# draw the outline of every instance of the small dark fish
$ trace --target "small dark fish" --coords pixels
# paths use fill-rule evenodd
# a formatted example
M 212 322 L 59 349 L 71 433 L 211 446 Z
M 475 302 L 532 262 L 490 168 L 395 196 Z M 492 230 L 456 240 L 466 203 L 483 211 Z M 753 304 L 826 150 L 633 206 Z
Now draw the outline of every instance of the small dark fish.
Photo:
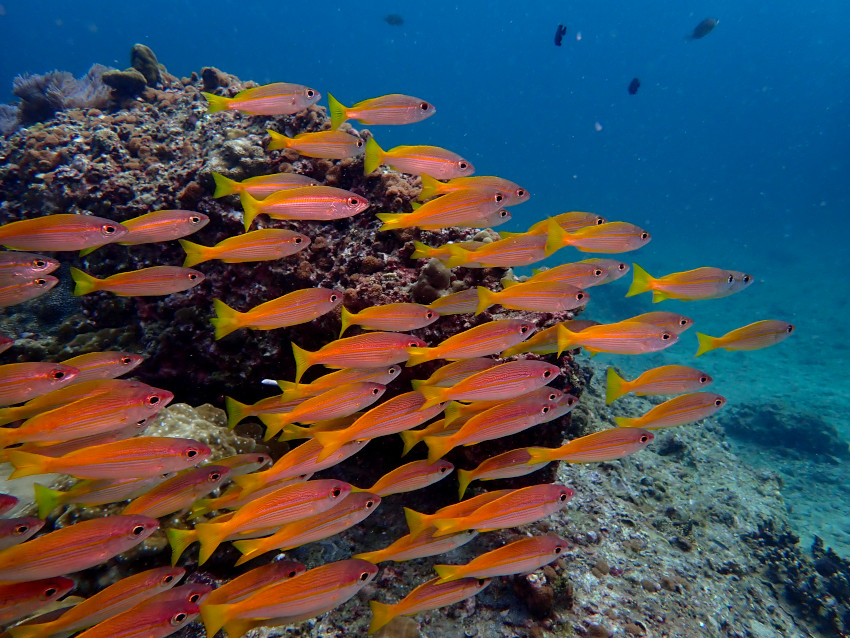
M 554 41 L 556 46 L 561 46 L 563 36 L 567 33 L 567 29 L 563 24 L 559 24 L 556 30 L 555 37 Z
M 640 87 L 640 82 L 639 78 L 633 78 L 628 86 L 628 93 L 631 95 L 635 95 Z
M 397 14 L 390 14 L 384 17 L 384 21 L 388 24 L 392 26 L 400 26 L 404 24 L 404 20 L 403 17 Z
M 719 20 L 712 18 L 706 18 L 695 27 L 692 34 L 687 38 L 692 39 L 698 39 L 702 38 L 711 32 L 719 22 Z

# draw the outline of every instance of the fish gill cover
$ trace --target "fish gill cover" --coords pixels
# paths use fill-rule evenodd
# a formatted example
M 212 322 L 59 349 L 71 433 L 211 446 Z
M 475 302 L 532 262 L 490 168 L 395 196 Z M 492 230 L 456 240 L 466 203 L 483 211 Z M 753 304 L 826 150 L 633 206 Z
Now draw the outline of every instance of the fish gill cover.
M 456 466 L 469 469 L 503 452 L 529 445 L 557 447 L 565 436 L 572 440 L 552 458 L 565 460 L 602 462 L 587 469 L 549 466 L 547 475 L 536 474 L 495 484 L 509 488 L 541 488 L 538 492 L 519 492 L 522 505 L 516 512 L 510 499 L 494 507 L 437 517 L 432 542 L 436 543 L 451 531 L 472 532 L 511 527 L 548 515 L 544 520 L 524 528 L 536 536 L 551 530 L 572 540 L 569 550 L 558 554 L 563 559 L 537 572 L 466 589 L 438 589 L 429 566 L 446 561 L 442 558 L 401 563 L 383 569 L 375 581 L 375 572 L 359 563 L 343 563 L 354 552 L 379 549 L 404 536 L 400 504 L 428 512 L 455 501 L 456 486 L 444 478 L 426 491 L 405 492 L 401 497 L 388 494 L 379 512 L 337 540 L 308 545 L 293 554 L 315 569 L 334 569 L 333 591 L 311 589 L 311 579 L 288 587 L 283 581 L 275 591 L 281 598 L 279 608 L 257 610 L 257 602 L 240 606 L 213 604 L 165 610 L 195 618 L 199 612 L 210 630 L 223 624 L 229 634 L 238 634 L 254 624 L 242 621 L 261 618 L 297 623 L 342 602 L 364 583 L 367 588 L 361 596 L 382 601 L 398 600 L 411 593 L 395 612 L 414 613 L 451 603 L 469 594 L 477 594 L 478 603 L 468 602 L 443 614 L 417 615 L 425 630 L 451 634 L 462 624 L 465 632 L 491 635 L 503 629 L 519 635 L 538 635 L 542 631 L 573 631 L 605 636 L 611 629 L 639 636 L 662 630 L 689 636 L 707 623 L 719 633 L 732 625 L 747 625 L 752 632 L 771 626 L 784 635 L 795 635 L 796 627 L 811 623 L 827 631 L 846 622 L 841 613 L 846 600 L 837 584 L 846 572 L 840 558 L 815 544 L 814 563 L 801 556 L 794 536 L 762 520 L 783 522 L 775 478 L 740 468 L 741 485 L 724 502 L 716 500 L 716 484 L 705 479 L 710 474 L 728 484 L 727 467 L 732 462 L 720 429 L 709 421 L 698 429 L 690 426 L 685 434 L 635 429 L 637 439 L 582 437 L 602 426 L 613 426 L 613 415 L 643 416 L 642 428 L 664 428 L 681 424 L 681 409 L 630 399 L 613 411 L 606 408 L 593 373 L 602 369 L 590 362 L 579 365 L 572 356 L 552 357 L 560 348 L 580 346 L 592 352 L 648 353 L 678 341 L 677 319 L 666 316 L 644 317 L 635 324 L 613 322 L 600 327 L 561 322 L 572 319 L 575 311 L 541 312 L 541 297 L 551 289 L 537 287 L 526 295 L 514 294 L 511 303 L 532 304 L 534 311 L 498 309 L 472 314 L 481 307 L 477 300 L 467 312 L 446 316 L 411 332 L 422 343 L 394 354 L 395 337 L 387 336 L 380 346 L 355 349 L 338 345 L 328 357 L 354 357 L 362 365 L 385 365 L 394 372 L 376 384 L 388 388 L 375 406 L 363 405 L 365 411 L 392 405 L 401 433 L 417 421 L 417 411 L 406 411 L 391 401 L 408 393 L 412 379 L 422 380 L 439 367 L 432 363 L 401 369 L 406 357 L 425 345 L 438 348 L 441 356 L 491 355 L 522 344 L 503 331 L 469 332 L 470 338 L 450 343 L 445 338 L 510 319 L 519 323 L 528 320 L 540 335 L 548 326 L 559 329 L 519 360 L 532 361 L 542 356 L 560 367 L 549 389 L 582 395 L 573 420 L 563 416 L 544 424 L 531 419 L 522 403 L 514 409 L 516 378 L 491 375 L 483 388 L 499 397 L 496 404 L 481 405 L 479 409 L 508 415 L 507 419 L 464 417 L 471 426 L 458 423 L 453 437 L 481 444 L 452 451 L 450 458 Z M 428 303 L 449 292 L 504 287 L 505 293 L 520 285 L 505 267 L 476 268 L 475 251 L 494 244 L 499 237 L 493 230 L 475 231 L 454 226 L 425 232 L 414 228 L 382 232 L 373 213 L 410 214 L 425 207 L 413 206 L 419 192 L 419 179 L 384 169 L 364 176 L 361 157 L 331 160 L 305 158 L 293 150 L 267 151 L 267 127 L 289 136 L 325 130 L 330 123 L 322 108 L 312 105 L 286 117 L 254 117 L 236 114 L 206 116 L 200 90 L 232 97 L 253 85 L 208 67 L 200 75 L 178 80 L 161 68 L 158 77 L 145 78 L 145 85 L 130 84 L 142 99 L 136 101 L 113 86 L 113 102 L 100 108 L 58 110 L 58 115 L 42 127 L 25 128 L 9 137 L 5 150 L 3 229 L 22 218 L 44 220 L 24 233 L 28 238 L 56 228 L 48 220 L 62 213 L 92 213 L 114 223 L 136 220 L 155 210 L 196 213 L 210 220 L 199 230 L 188 229 L 180 235 L 208 247 L 246 234 L 237 199 L 214 199 L 215 173 L 247 185 L 246 179 L 292 171 L 366 199 L 372 208 L 334 221 L 303 222 L 270 207 L 258 216 L 255 228 L 287 228 L 310 240 L 305 248 L 262 262 L 214 260 L 198 265 L 204 277 L 186 292 L 154 296 L 170 292 L 147 274 L 133 275 L 131 297 L 116 297 L 120 288 L 72 299 L 68 294 L 70 277 L 64 269 L 71 262 L 81 271 L 105 280 L 118 273 L 142 273 L 144 269 L 180 265 L 185 255 L 171 236 L 160 236 L 149 243 L 133 245 L 126 235 L 115 238 L 115 243 L 91 242 L 98 250 L 82 258 L 60 253 L 63 268 L 55 272 L 62 284 L 37 300 L 5 311 L 8 329 L 21 335 L 10 354 L 18 360 L 39 361 L 52 359 L 65 361 L 82 351 L 118 348 L 146 353 L 148 359 L 133 373 L 138 379 L 175 391 L 179 399 L 195 404 L 208 400 L 221 405 L 226 394 L 243 401 L 261 397 L 261 379 L 281 379 L 282 394 L 273 412 L 298 413 L 307 427 L 289 432 L 313 437 L 295 451 L 318 441 L 320 449 L 335 429 L 353 427 L 368 439 L 387 432 L 368 428 L 387 427 L 386 415 L 377 421 L 333 412 L 338 421 L 325 423 L 323 413 L 306 415 L 305 403 L 312 390 L 294 385 L 296 361 L 289 353 L 290 342 L 309 352 L 338 343 L 340 302 L 351 313 L 398 302 Z M 334 497 L 334 484 L 325 492 L 306 492 L 296 483 L 291 488 L 271 483 L 278 491 L 261 494 L 257 478 L 263 474 L 255 471 L 232 483 L 220 498 L 248 496 L 235 506 L 242 524 L 252 522 L 261 511 L 272 509 L 266 534 L 281 533 L 279 548 L 305 530 L 286 527 L 316 517 L 308 528 L 327 526 L 336 531 L 321 499 Z M 235 436 L 222 429 L 222 415 L 207 406 L 195 412 L 185 406 L 168 407 L 144 435 L 199 438 L 200 446 L 174 439 L 174 454 L 201 452 L 198 458 L 208 455 L 203 444 L 211 444 L 213 460 L 237 451 L 255 449 L 264 429 L 253 421 L 239 427 Z M 489 250 L 487 260 L 535 259 L 565 245 L 622 250 L 640 239 L 644 231 L 600 224 L 600 230 L 566 231 L 555 220 L 539 231 L 529 234 L 521 253 Z M 339 293 L 329 308 L 305 308 L 309 323 L 292 323 L 292 308 L 270 309 L 271 325 L 260 326 L 256 317 L 216 342 L 209 318 L 221 314 L 212 301 L 219 298 L 245 314 L 294 291 L 320 287 Z M 332 482 L 342 480 L 365 487 L 399 465 L 395 455 L 401 450 L 396 438 L 383 436 L 363 447 L 352 440 L 354 458 L 322 475 Z M 113 476 L 113 470 L 102 465 L 120 451 L 126 461 L 163 464 L 169 455 L 144 453 L 141 457 L 119 441 L 141 432 L 138 428 L 121 434 L 107 456 L 85 453 L 85 476 Z M 203 565 L 196 568 L 193 551 L 178 559 L 192 571 L 192 579 L 229 580 L 239 573 L 232 568 L 238 553 L 227 543 Z M 123 576 L 140 570 L 143 564 L 168 562 L 161 530 L 115 566 Z M 449 269 L 437 259 L 426 262 L 412 259 L 415 238 L 430 246 L 475 241 L 464 254 L 448 251 L 446 262 L 463 257 L 463 267 Z M 449 562 L 474 564 L 473 558 L 514 538 L 510 532 L 483 533 Z M 72 530 L 77 519 L 120 513 L 122 506 L 95 504 L 66 508 L 55 524 Z M 366 631 L 361 605 L 354 602 L 322 619 L 328 627 L 345 627 L 350 631 Z M 786 593 L 775 593 L 760 577 L 762 562 L 769 565 L 769 578 L 784 585 L 794 613 L 769 612 L 766 604 L 753 605 L 757 596 L 763 600 L 785 599 Z M 225 519 L 196 527 L 205 560 L 214 548 L 215 532 L 236 529 Z M 14 405 L 30 395 L 14 394 L 30 386 L 34 374 L 9 371 L 4 378 Z M 160 608 L 151 603 L 134 618 L 159 629 L 167 619 L 173 629 L 183 624 L 173 614 L 162 618 Z M 191 533 L 197 521 L 181 515 L 178 520 L 168 517 L 160 521 L 160 528 L 168 528 L 172 545 L 181 547 L 179 528 Z M 822 585 L 836 596 L 836 606 L 822 607 L 805 584 L 810 577 L 823 579 Z M 332 393 L 316 407 L 338 408 L 339 396 L 354 397 L 349 379 L 325 390 Z M 40 453 L 8 452 L 19 471 L 31 471 Z M 150 483 L 121 493 L 111 492 L 102 503 L 119 502 L 142 493 L 152 494 Z M 490 478 L 517 477 L 529 460 L 498 468 Z M 411 469 L 404 479 L 420 488 L 433 481 L 428 471 Z M 19 264 L 26 276 L 9 275 L 12 302 L 22 281 L 28 281 L 32 261 Z M 47 561 L 38 575 L 63 574 L 77 566 Z M 812 440 L 819 451 L 846 448 L 840 437 Z M 513 554 L 509 558 L 527 571 L 549 562 Z M 372 630 L 393 615 L 380 604 L 373 604 Z M 13 568 L 28 556 L 24 542 L 12 554 L 0 555 Z M 730 601 L 730 611 L 722 618 L 713 617 L 718 591 Z M 95 592 L 95 575 L 103 570 L 78 577 L 81 594 Z M 744 341 L 732 330 L 733 340 L 720 347 L 747 349 L 753 337 L 746 333 Z M 542 397 L 541 409 L 561 414 L 572 409 L 560 410 L 557 397 Z M 697 401 L 687 405 L 695 420 L 705 415 L 711 405 Z M 290 520 L 295 502 L 312 509 L 311 517 Z M 372 139 L 368 131 L 343 125 L 342 130 L 362 140 Z M 19 428 L 26 436 L 33 437 L 40 422 L 32 419 Z M 398 620 L 387 630 L 416 632 L 415 625 Z M 671 617 L 670 608 L 687 599 L 690 612 Z M 298 607 L 290 592 L 308 593 L 309 604 Z M 272 442 L 271 453 L 275 459 L 285 458 L 287 448 Z M 300 464 L 298 472 L 318 467 L 316 455 Z M 50 415 L 50 425 L 57 418 L 44 403 L 32 416 Z M 758 592 L 740 600 L 741 580 Z M 444 415 L 457 419 L 465 404 L 454 404 Z M 39 547 L 62 547 L 46 532 Z M 9 246 L 22 239 L 12 228 L 4 238 Z M 698 572 L 710 595 L 696 589 L 689 581 L 696 581 Z M 758 345 L 766 345 L 774 333 L 757 332 Z M 108 420 L 85 419 L 85 427 L 103 427 Z M 79 472 L 80 463 L 68 460 L 59 468 Z M 569 501 L 576 490 L 567 512 L 558 512 L 557 500 Z M 556 473 L 568 488 L 547 485 Z M 427 426 L 437 434 L 450 432 L 436 422 Z M 638 308 L 629 304 L 619 318 L 631 317 Z M 253 550 L 247 535 L 234 546 Z M 284 497 L 287 506 L 278 512 L 271 504 Z M 487 497 L 483 482 L 469 492 Z M 349 330 L 345 336 L 368 335 L 360 327 Z M 66 427 L 76 426 L 80 414 L 69 421 L 55 421 Z M 114 393 L 112 386 L 97 386 L 90 391 Z M 624 461 L 616 461 L 625 454 L 636 453 L 649 443 L 650 447 Z M 239 491 L 248 484 L 258 491 L 240 496 Z M 419 529 L 418 518 L 408 514 L 408 524 Z M 139 470 L 127 464 L 123 473 L 128 476 Z M 343 506 L 351 497 L 342 483 Z M 74 446 L 74 440 L 63 442 L 65 454 Z M 406 316 L 393 314 L 389 321 L 407 321 Z M 102 379 L 122 374 L 117 366 Z M 121 403 L 117 414 L 126 414 L 129 404 Z M 208 506 L 199 501 L 196 513 L 201 514 Z M 521 512 L 531 506 L 535 508 L 531 518 Z M 627 432 L 630 428 L 608 429 L 601 432 Z M 114 633 L 113 626 L 106 624 L 100 631 Z M 464 380 L 461 375 L 448 384 L 456 386 Z M 708 296 L 691 293 L 690 299 L 712 298 Z M 81 398 L 73 392 L 60 401 Z M 618 612 L 614 612 L 611 597 L 617 597 Z M 33 327 L 45 334 L 34 340 Z M 752 505 L 742 511 L 739 498 Z M 192 491 L 187 502 L 203 496 Z M 166 216 L 167 225 L 174 225 L 176 217 Z M 272 87 L 264 97 L 280 95 Z M 54 295 L 62 295 L 61 301 L 50 302 Z M 432 154 L 423 159 L 443 161 Z M 284 469 L 275 478 L 288 478 Z M 376 539 L 378 532 L 386 530 L 392 531 Z M 291 221 L 275 221 L 276 214 Z M 513 431 L 509 438 L 493 438 Z M 726 329 L 747 323 L 743 319 Z M 547 494 L 553 487 L 554 502 Z M 308 379 L 319 372 L 310 369 Z M 469 149 L 452 148 L 464 154 Z M 491 576 L 481 572 L 479 579 Z

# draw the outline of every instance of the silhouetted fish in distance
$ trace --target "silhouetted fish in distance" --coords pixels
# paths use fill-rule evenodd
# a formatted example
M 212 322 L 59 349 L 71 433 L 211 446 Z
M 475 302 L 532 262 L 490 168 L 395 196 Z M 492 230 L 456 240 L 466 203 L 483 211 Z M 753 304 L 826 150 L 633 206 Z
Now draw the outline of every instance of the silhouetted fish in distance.
M 388 14 L 383 18 L 386 23 L 392 26 L 400 26 L 404 24 L 404 20 L 403 17 L 397 14 Z
M 640 86 L 640 82 L 639 78 L 634 77 L 631 81 L 628 86 L 628 92 L 630 95 L 634 95 L 637 93 Z
M 556 30 L 554 41 L 556 46 L 561 46 L 563 36 L 567 33 L 567 29 L 563 24 L 559 24 Z
M 686 37 L 689 39 L 698 39 L 702 38 L 711 32 L 719 22 L 719 20 L 712 18 L 706 18 L 695 27 L 692 34 Z

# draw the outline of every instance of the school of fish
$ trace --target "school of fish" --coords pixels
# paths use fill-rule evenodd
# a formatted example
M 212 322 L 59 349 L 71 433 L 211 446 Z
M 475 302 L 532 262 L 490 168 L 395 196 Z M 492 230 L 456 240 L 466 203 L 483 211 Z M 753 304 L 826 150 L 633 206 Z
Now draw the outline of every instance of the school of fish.
M 191 544 L 198 542 L 200 565 L 227 541 L 243 554 L 237 565 L 267 553 L 285 551 L 339 534 L 372 514 L 389 495 L 421 489 L 447 477 L 455 467 L 444 458 L 452 448 L 502 438 L 563 416 L 575 407 L 577 398 L 550 386 L 562 370 L 541 358 L 580 348 L 592 353 L 644 354 L 672 347 L 694 321 L 675 312 L 651 312 L 607 324 L 582 319 L 563 322 L 541 331 L 531 319 L 491 320 L 430 345 L 409 333 L 456 313 L 480 314 L 494 305 L 533 313 L 584 309 L 590 300 L 589 288 L 614 281 L 631 270 L 628 264 L 606 257 L 592 257 L 541 270 L 525 280 L 503 279 L 501 291 L 481 287 L 447 295 L 428 305 L 403 301 L 352 312 L 342 306 L 342 290 L 315 288 L 297 290 L 241 312 L 216 299 L 210 329 L 218 340 L 243 330 L 268 330 L 303 324 L 341 308 L 340 338 L 312 352 L 292 342 L 296 378 L 278 381 L 280 393 L 249 406 L 227 397 L 228 426 L 259 416 L 268 439 L 305 440 L 274 461 L 264 452 L 210 460 L 211 448 L 191 439 L 144 436 L 146 426 L 175 396 L 169 391 L 122 378 L 142 362 L 140 354 L 105 351 L 59 361 L 0 364 L 0 455 L 14 467 L 11 478 L 60 472 L 80 480 L 66 492 L 35 484 L 38 517 L 0 518 L 0 622 L 14 638 L 44 638 L 81 632 L 81 637 L 164 638 L 200 617 L 210 638 L 223 628 L 229 638 L 238 638 L 253 628 L 299 622 L 324 613 L 350 599 L 376 577 L 379 563 L 436 556 L 470 542 L 480 533 L 530 524 L 563 509 L 574 495 L 569 486 L 545 483 L 512 490 L 487 491 L 463 500 L 470 483 L 527 475 L 553 462 L 588 463 L 614 460 L 640 451 L 654 440 L 653 431 L 696 422 L 722 408 L 727 399 L 707 390 L 712 376 L 687 365 L 664 365 L 630 380 L 608 368 L 607 403 L 628 394 L 673 396 L 637 418 L 616 417 L 617 426 L 566 442 L 559 448 L 527 447 L 496 455 L 472 469 L 458 469 L 459 502 L 430 514 L 405 509 L 409 532 L 386 547 L 308 569 L 294 560 L 273 560 L 218 587 L 179 583 L 187 569 L 176 565 Z M 310 235 L 278 228 L 251 229 L 257 217 L 313 222 L 300 227 L 320 236 L 322 223 L 364 213 L 371 205 L 363 196 L 284 172 L 236 182 L 216 173 L 214 197 L 237 196 L 243 208 L 245 233 L 207 247 L 185 239 L 208 223 L 207 215 L 185 210 L 157 210 L 122 223 L 89 215 L 55 214 L 0 225 L 0 306 L 12 306 L 50 292 L 60 261 L 41 252 L 81 251 L 84 256 L 109 243 L 132 245 L 179 240 L 186 254 L 183 266 L 160 265 L 98 279 L 73 267 L 74 294 L 167 295 L 188 291 L 205 281 L 203 272 L 191 268 L 210 260 L 234 263 L 284 259 L 311 245 Z M 380 212 L 381 232 L 397 229 L 490 228 L 512 218 L 506 207 L 523 203 L 530 195 L 523 187 L 499 176 L 474 176 L 474 165 L 456 153 L 434 146 L 400 146 L 384 151 L 375 140 L 337 130 L 348 119 L 369 125 L 409 125 L 434 115 L 435 106 L 414 96 L 391 94 L 344 106 L 329 94 L 330 130 L 287 136 L 271 131 L 269 149 L 289 149 L 307 157 L 342 159 L 361 155 L 367 175 L 383 166 L 422 178 L 422 192 L 412 212 Z M 417 240 L 413 259 L 439 259 L 451 268 L 507 268 L 532 265 L 565 248 L 605 255 L 634 251 L 650 242 L 649 232 L 627 221 L 610 221 L 593 213 L 569 212 L 541 220 L 522 233 L 500 233 L 500 240 L 431 246 Z M 497 577 L 531 572 L 557 559 L 568 546 L 564 538 L 530 536 L 480 555 L 465 565 L 436 565 L 436 576 L 394 603 L 371 600 L 371 635 L 400 615 L 410 616 L 474 597 Z M 73 575 L 134 548 L 165 524 L 163 517 L 191 510 L 195 527 L 165 529 L 172 548 L 172 565 L 133 574 L 56 614 L 13 625 L 74 590 Z M 741 292 L 754 281 L 750 274 L 711 266 L 654 277 L 634 263 L 628 297 L 651 291 L 654 301 L 714 299 Z M 428 446 L 427 458 L 402 465 L 366 488 L 311 476 L 361 452 L 376 437 L 400 434 L 406 454 L 421 442 Z M 281 116 L 296 114 L 322 98 L 314 88 L 277 82 L 247 90 L 231 98 L 205 93 L 210 112 L 236 110 L 250 115 Z M 790 323 L 767 318 L 714 337 L 698 333 L 699 356 L 713 349 L 752 350 L 779 343 L 795 329 Z M 127 502 L 121 514 L 81 522 L 38 535 L 48 515 L 67 504 L 90 506 Z M 381 400 L 402 368 L 438 359 L 446 363 L 406 392 Z M 305 384 L 301 377 L 313 365 L 336 369 Z M 14 508 L 18 499 L 0 494 L 0 515 Z M 1 336 L 0 352 L 15 345 L 12 336 Z

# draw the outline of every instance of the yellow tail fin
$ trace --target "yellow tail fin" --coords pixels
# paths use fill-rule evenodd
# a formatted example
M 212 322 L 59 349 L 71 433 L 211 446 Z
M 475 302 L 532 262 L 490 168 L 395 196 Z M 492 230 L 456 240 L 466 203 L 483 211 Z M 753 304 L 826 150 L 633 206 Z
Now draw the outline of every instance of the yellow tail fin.
M 234 606 L 230 604 L 219 604 L 215 605 L 203 604 L 200 607 L 201 617 L 207 631 L 207 638 L 213 638 L 217 632 L 229 622 L 230 618 L 229 612 Z M 231 634 L 228 630 L 227 637 L 237 638 L 238 634 Z M 241 633 L 238 637 L 241 638 Z
M 462 405 L 455 401 L 451 401 L 446 407 L 443 412 L 444 418 L 444 425 L 447 427 L 456 421 L 461 416 L 460 412 Z
M 105 244 L 101 244 L 101 245 L 88 248 L 84 249 L 79 252 L 79 257 L 83 257 L 88 255 L 92 253 Z
M 330 94 L 328 94 L 329 110 L 331 117 L 331 130 L 335 130 L 338 129 L 340 125 L 348 119 L 346 112 L 347 108 L 344 106 Z
M 85 295 L 95 291 L 99 290 L 99 284 L 101 280 L 99 280 L 76 268 L 70 267 L 70 273 L 72 278 L 75 283 L 74 296 L 80 296 Z
M 211 556 L 224 539 L 227 533 L 221 523 L 203 523 L 195 526 L 195 531 L 197 534 L 197 539 L 201 545 L 199 553 L 199 565 L 204 564 Z
M 375 215 L 383 222 L 383 225 L 377 230 L 382 231 L 394 230 L 405 227 L 401 225 L 403 224 L 404 214 L 388 213 L 379 213 Z
M 634 296 L 652 290 L 651 285 L 654 280 L 651 275 L 636 263 L 633 263 L 633 279 L 630 287 L 625 296 L 628 297 Z
M 420 442 L 418 435 L 412 430 L 407 430 L 399 433 L 403 441 L 403 450 L 401 456 L 405 456 L 414 447 Z
M 551 462 L 550 454 L 551 450 L 550 448 L 534 447 L 529 447 L 525 449 L 528 453 L 530 458 L 526 463 L 526 465 L 534 465 Z
M 233 99 L 205 92 L 202 92 L 202 94 L 208 102 L 208 113 L 213 113 L 230 109 L 229 108 L 229 104 Z
M 414 240 L 414 246 L 415 250 L 411 255 L 411 259 L 426 259 L 431 257 L 431 247 L 419 241 Z
M 454 440 L 452 436 L 426 436 L 423 440 L 428 447 L 428 459 L 429 463 L 434 463 L 445 455 L 455 447 Z
M 364 175 L 367 175 L 371 173 L 380 166 L 383 161 L 384 152 L 377 143 L 374 138 L 371 137 L 367 140 L 364 159 Z
M 435 565 L 434 569 L 440 578 L 440 583 L 444 583 L 457 580 L 463 577 L 462 566 L 452 565 Z
M 429 361 L 433 359 L 432 352 L 433 349 L 428 347 L 409 347 L 407 350 L 409 354 L 409 357 L 405 367 L 411 367 Z
M 267 129 L 267 133 L 271 136 L 271 142 L 267 145 L 267 150 L 287 149 L 292 141 L 292 138 L 269 129 Z
M 441 194 L 440 189 L 444 184 L 431 176 L 423 174 L 421 175 L 422 189 L 417 199 L 423 201 L 431 199 Z
M 614 417 L 614 421 L 618 427 L 640 427 L 640 417 L 633 418 L 623 417 Z
M 334 452 L 341 448 L 347 441 L 344 431 L 330 431 L 326 432 L 316 432 L 313 437 L 323 448 L 317 457 L 317 461 L 323 461 L 327 458 Z
M 255 218 L 262 213 L 262 205 L 258 200 L 254 198 L 246 191 L 242 191 L 240 194 L 240 199 L 243 209 L 243 218 L 244 228 L 246 232 L 249 230 Z
M 247 416 L 247 411 L 248 405 L 240 402 L 226 395 L 225 400 L 225 407 L 227 415 L 227 425 L 229 429 L 232 429 Z
M 49 472 L 49 466 L 51 458 L 36 454 L 17 450 L 9 450 L 9 462 L 16 468 L 9 478 L 11 479 L 28 476 L 44 474 Z
M 215 339 L 218 340 L 238 329 L 242 327 L 242 320 L 246 313 L 241 313 L 231 308 L 219 299 L 213 299 L 213 306 L 217 316 L 209 320 L 215 329 Z
M 60 491 L 51 489 L 35 482 L 34 489 L 35 500 L 38 506 L 38 517 L 45 520 L 49 514 L 56 508 L 63 503 L 65 493 Z
M 186 254 L 183 265 L 184 268 L 191 267 L 211 259 L 207 254 L 209 247 L 196 244 L 184 239 L 178 239 L 179 243 L 184 250 Z
M 562 324 L 558 324 L 557 331 L 557 356 L 560 357 L 562 352 L 574 345 L 577 333 L 571 332 Z
M 216 172 L 212 172 L 215 185 L 215 190 L 212 198 L 219 198 L 228 195 L 240 192 L 242 189 L 240 183 Z
M 168 541 L 172 549 L 172 555 L 171 562 L 172 566 L 176 565 L 180 557 L 191 544 L 197 540 L 197 535 L 195 530 L 188 530 L 173 528 L 169 528 L 165 530 Z
M 621 377 L 617 373 L 612 367 L 609 367 L 607 371 L 606 386 L 606 404 L 610 404 L 620 397 L 629 392 L 627 382 Z
M 242 489 L 243 492 L 250 493 L 259 490 L 269 483 L 267 479 L 262 473 L 251 473 L 245 475 L 234 477 L 234 481 L 238 487 Z
M 310 355 L 313 353 L 301 348 L 292 341 L 292 348 L 296 366 L 296 374 L 295 381 L 299 384 L 304 373 L 312 364 Z
M 261 543 L 266 539 L 251 539 L 253 540 L 235 541 L 232 544 L 242 555 L 235 564 L 236 567 L 247 562 L 258 556 L 261 549 Z
M 444 260 L 444 262 L 448 268 L 452 268 L 465 265 L 466 263 L 470 263 L 471 259 L 471 252 L 455 244 L 451 244 L 445 247 L 449 254 L 449 258 Z
M 568 235 L 564 230 L 553 218 L 549 218 L 547 226 L 547 233 L 548 235 L 544 251 L 544 255 L 548 257 L 561 248 L 565 246 L 569 243 L 569 239 Z
M 415 537 L 431 527 L 430 523 L 428 521 L 428 515 L 416 511 L 410 508 L 404 507 L 404 514 L 411 536 Z
M 457 472 L 457 476 L 459 484 L 459 500 L 462 500 L 466 490 L 471 482 L 474 478 L 471 470 L 467 470 L 459 469 Z
M 421 387 L 418 391 L 425 397 L 426 401 L 420 409 L 426 409 L 439 404 L 446 400 L 445 396 L 447 391 L 447 388 L 426 385 Z
M 476 309 L 475 315 L 479 315 L 488 308 L 496 303 L 495 298 L 497 294 L 487 288 L 482 286 L 477 286 L 478 298 L 478 305 Z
M 707 352 L 720 347 L 719 339 L 702 333 L 697 332 L 696 335 L 698 339 L 699 345 L 698 349 L 694 357 L 698 357 Z
M 345 306 L 341 306 L 341 329 L 339 334 L 339 338 L 342 338 L 343 334 L 351 324 L 356 322 L 357 315 L 352 313 L 345 308 Z
M 279 433 L 287 425 L 291 424 L 293 422 L 288 418 L 288 414 L 263 414 L 259 415 L 260 421 L 267 427 L 264 436 L 264 441 L 268 441 Z
M 372 613 L 372 619 L 367 634 L 372 635 L 388 624 L 391 620 L 397 616 L 396 606 L 382 603 L 370 599 L 369 603 Z
M 437 531 L 432 535 L 435 537 L 440 537 L 456 533 L 464 530 L 464 526 L 456 521 L 459 519 L 438 519 L 433 521 L 433 527 L 435 527 Z

